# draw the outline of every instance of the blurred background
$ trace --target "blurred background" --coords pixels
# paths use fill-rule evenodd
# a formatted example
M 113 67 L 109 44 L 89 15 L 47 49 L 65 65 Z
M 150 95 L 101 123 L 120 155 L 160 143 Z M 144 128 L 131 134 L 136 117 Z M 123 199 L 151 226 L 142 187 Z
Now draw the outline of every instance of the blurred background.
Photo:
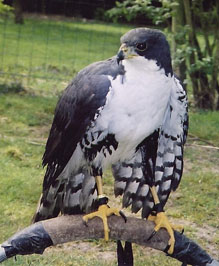
M 184 225 L 186 235 L 196 241 L 214 257 L 219 259 L 219 203 L 218 199 L 219 183 L 219 0 L 213 0 L 91 0 L 0 0 L 0 211 L 0 244 L 17 231 L 29 225 L 41 193 L 42 182 L 45 170 L 41 167 L 41 160 L 56 104 L 61 92 L 74 77 L 79 70 L 93 62 L 106 59 L 116 54 L 119 48 L 121 35 L 135 27 L 145 27 L 158 28 L 164 32 L 170 44 L 174 71 L 181 79 L 188 92 L 190 120 L 190 129 L 185 151 L 185 170 L 179 189 L 171 195 L 166 208 L 168 217 L 175 223 Z M 1 265 L 96 265 L 116 265 L 116 244 L 112 241 L 108 242 L 92 240 L 88 241 L 80 241 L 47 249 L 43 256 L 37 255 L 18 257 L 16 262 L 11 259 Z M 145 265 L 180 266 L 180 263 L 169 258 L 159 252 L 134 245 L 135 265 Z M 110 204 L 121 206 L 121 198 L 113 199 L 113 179 L 109 170 L 104 175 L 105 190 L 110 199 Z
M 115 54 L 119 46 L 119 39 L 121 35 L 131 28 L 138 26 L 154 27 L 159 28 L 165 32 L 171 44 L 174 70 L 191 91 L 192 103 L 199 108 L 210 109 L 219 109 L 218 93 L 219 89 L 219 15 L 218 0 L 154 0 L 127 0 L 123 1 L 107 0 L 13 0 L 0 0 L 0 81 L 9 84 L 12 79 L 14 84 L 31 87 L 35 89 L 45 88 L 44 81 L 46 81 L 46 87 L 50 87 L 48 80 L 55 82 L 57 88 L 60 81 L 67 82 L 83 67 L 92 62 L 108 58 Z

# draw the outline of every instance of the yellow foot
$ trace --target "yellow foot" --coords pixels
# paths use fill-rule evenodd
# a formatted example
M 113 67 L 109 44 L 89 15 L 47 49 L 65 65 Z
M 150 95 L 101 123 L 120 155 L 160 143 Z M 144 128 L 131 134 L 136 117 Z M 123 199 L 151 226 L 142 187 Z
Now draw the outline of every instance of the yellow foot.
M 109 230 L 110 232 L 107 222 L 107 217 L 112 215 L 114 214 L 118 216 L 120 216 L 120 212 L 115 208 L 111 208 L 104 204 L 99 206 L 98 211 L 88 214 L 84 216 L 83 215 L 83 220 L 87 223 L 88 220 L 94 218 L 94 217 L 98 217 L 102 219 L 103 220 L 104 230 L 104 238 L 107 242 L 109 239 Z
M 170 223 L 164 212 L 159 212 L 154 216 L 150 215 L 148 218 L 148 220 L 153 221 L 155 224 L 154 231 L 149 239 L 161 228 L 165 228 L 169 234 L 170 236 L 169 242 L 168 243 L 170 247 L 169 246 L 168 253 L 171 254 L 172 254 L 174 250 L 175 241 L 174 234 L 173 230 L 176 230 L 183 231 L 183 226 L 179 225 L 174 225 Z

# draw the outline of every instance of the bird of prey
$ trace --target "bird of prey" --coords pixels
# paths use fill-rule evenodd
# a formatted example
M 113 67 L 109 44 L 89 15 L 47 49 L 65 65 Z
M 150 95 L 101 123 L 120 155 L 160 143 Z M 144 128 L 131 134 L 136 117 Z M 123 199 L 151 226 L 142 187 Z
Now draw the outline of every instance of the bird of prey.
M 188 125 L 187 98 L 186 93 L 177 77 L 173 73 L 169 46 L 164 34 L 158 30 L 143 28 L 132 29 L 121 37 L 121 46 L 117 55 L 107 60 L 94 63 L 81 70 L 66 89 L 57 104 L 53 121 L 43 157 L 43 165 L 47 167 L 44 179 L 42 195 L 34 218 L 34 222 L 54 217 L 61 213 L 67 214 L 88 213 L 84 217 L 85 222 L 95 216 L 103 217 L 104 225 L 105 240 L 109 239 L 109 229 L 107 225 L 107 216 L 113 214 L 119 215 L 119 210 L 107 206 L 108 198 L 103 192 L 102 179 L 104 170 L 110 165 L 115 179 L 114 190 L 116 196 L 123 195 L 123 207 L 131 206 L 133 212 L 142 211 L 142 218 L 148 218 L 156 223 L 155 231 L 164 226 L 170 234 L 168 253 L 172 254 L 174 247 L 173 229 L 177 228 L 169 223 L 164 213 L 163 209 L 171 191 L 177 188 L 181 179 L 183 168 L 183 148 L 186 140 Z

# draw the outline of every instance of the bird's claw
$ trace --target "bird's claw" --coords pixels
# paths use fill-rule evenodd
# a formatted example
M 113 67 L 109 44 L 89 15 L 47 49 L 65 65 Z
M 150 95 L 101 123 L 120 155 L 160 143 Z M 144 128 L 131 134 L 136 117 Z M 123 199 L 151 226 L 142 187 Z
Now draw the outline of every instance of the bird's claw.
M 94 217 L 98 217 L 103 221 L 104 231 L 104 238 L 107 242 L 109 239 L 109 233 L 110 231 L 107 222 L 107 217 L 113 215 L 113 214 L 119 216 L 120 214 L 120 212 L 115 208 L 111 208 L 107 205 L 105 204 L 103 204 L 99 206 L 98 211 L 88 214 L 84 216 L 83 215 L 83 220 L 86 224 L 88 220 L 94 218 Z
M 151 237 L 155 237 L 153 236 L 157 233 L 154 229 L 152 233 L 148 238 L 147 241 L 151 240 L 153 238 Z
M 175 242 L 174 234 L 173 230 L 179 230 L 183 233 L 184 231 L 182 226 L 178 225 L 174 225 L 170 223 L 164 213 L 165 212 L 158 212 L 156 216 L 149 216 L 149 219 L 147 220 L 153 221 L 155 224 L 154 230 L 147 240 L 149 240 L 153 237 L 160 228 L 165 228 L 167 231 L 170 237 L 168 244 L 169 244 L 167 253 L 172 254 L 174 250 Z

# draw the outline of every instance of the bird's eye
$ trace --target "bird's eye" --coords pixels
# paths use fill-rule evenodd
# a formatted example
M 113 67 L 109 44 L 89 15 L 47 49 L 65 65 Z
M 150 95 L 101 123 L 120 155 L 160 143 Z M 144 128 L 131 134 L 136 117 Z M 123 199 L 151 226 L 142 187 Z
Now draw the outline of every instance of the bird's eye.
M 137 43 L 136 45 L 136 49 L 140 51 L 145 51 L 147 47 L 146 43 Z

